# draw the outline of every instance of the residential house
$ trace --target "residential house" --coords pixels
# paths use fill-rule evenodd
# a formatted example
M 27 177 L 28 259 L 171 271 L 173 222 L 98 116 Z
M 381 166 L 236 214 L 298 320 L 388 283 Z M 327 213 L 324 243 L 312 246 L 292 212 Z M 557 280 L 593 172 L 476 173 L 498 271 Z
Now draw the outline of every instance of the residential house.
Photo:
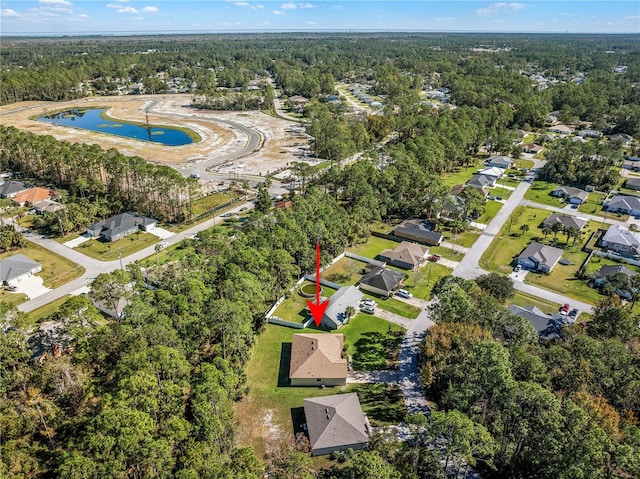
M 594 138 L 600 138 L 603 134 L 599 131 L 591 129 L 582 129 L 577 132 L 578 135 L 583 137 Z
M 633 178 L 627 178 L 625 182 L 625 186 L 627 189 L 640 190 L 640 178 L 635 177 Z
M 390 297 L 394 292 L 401 284 L 404 279 L 404 274 L 400 272 L 382 267 L 373 267 L 360 279 L 360 289 L 382 296 Z
M 490 167 L 495 167 L 504 169 L 508 169 L 512 166 L 515 161 L 513 158 L 505 156 L 490 156 L 485 163 Z
M 293 206 L 293 202 L 290 200 L 283 200 L 275 203 L 274 206 L 275 209 L 284 209 L 289 208 Z
M 537 332 L 540 339 L 545 341 L 549 341 L 561 338 L 562 327 L 567 324 L 570 324 L 571 320 L 566 316 L 561 315 L 557 312 L 550 315 L 546 314 L 535 306 L 523 306 L 511 305 L 508 309 L 511 314 L 524 318 L 530 321 Z
M 414 268 L 422 262 L 428 251 L 426 247 L 411 242 L 403 241 L 392 250 L 387 249 L 378 255 L 379 260 L 387 262 L 390 265 L 409 270 Z
M 130 235 L 136 232 L 140 229 L 144 231 L 149 231 L 155 228 L 157 224 L 156 220 L 133 213 L 123 213 L 91 225 L 86 228 L 87 233 L 94 238 L 102 237 L 109 242 L 113 242 Z
M 530 143 L 528 144 L 523 144 L 522 146 L 524 154 L 525 153 L 529 153 L 536 154 L 542 151 L 544 147 L 540 145 Z
M 407 239 L 433 246 L 439 245 L 442 240 L 442 234 L 432 230 L 431 224 L 423 220 L 417 219 L 413 220 L 406 220 L 404 221 L 394 229 L 393 234 L 398 237 Z
M 291 348 L 290 371 L 289 376 L 292 386 L 336 386 L 345 385 L 348 372 L 347 360 L 342 358 L 342 351 L 345 337 L 341 334 L 294 334 Z
M 587 200 L 588 196 L 587 192 L 578 188 L 571 187 L 567 186 L 559 186 L 551 192 L 551 196 L 563 198 L 570 204 L 581 204 Z
M 493 182 L 492 187 L 496 181 L 504 176 L 505 170 L 501 168 L 493 166 L 495 167 L 489 167 L 478 171 L 477 174 L 480 175 L 489 177 Z
M 617 133 L 619 134 L 610 135 L 609 137 L 610 141 L 621 141 L 624 146 L 628 146 L 634 138 L 632 136 L 625 133 Z
M 640 169 L 640 162 L 636 159 L 632 159 L 632 157 L 629 157 L 623 161 L 623 168 L 633 171 L 639 171 Z
M 329 303 L 320 324 L 330 329 L 338 329 L 349 320 L 346 310 L 350 305 L 355 311 L 363 298 L 363 294 L 359 289 L 354 286 L 345 286 L 341 288 L 328 299 Z
M 555 133 L 557 133 L 563 135 L 568 135 L 572 133 L 573 129 L 565 125 L 560 124 L 548 128 L 548 131 Z
M 607 209 L 607 210 L 614 213 L 621 213 L 635 216 L 640 215 L 640 198 L 634 196 L 622 195 L 617 195 L 607 200 L 603 204 Z
M 624 274 L 630 279 L 639 273 L 632 271 L 623 265 L 605 265 L 600 268 L 597 273 L 594 282 L 597 287 L 602 287 L 606 282 L 607 277 L 614 274 Z
M 561 249 L 542 244 L 534 241 L 530 243 L 518 257 L 516 262 L 523 268 L 529 270 L 549 273 L 560 259 L 563 253 Z
M 600 242 L 602 247 L 614 252 L 627 256 L 637 257 L 640 256 L 640 233 L 630 231 L 628 227 L 625 225 L 617 223 L 610 226 L 606 233 L 602 237 Z
M 476 174 L 471 179 L 467 181 L 466 185 L 473 187 L 479 190 L 484 196 L 488 196 L 488 192 L 487 188 L 495 185 L 495 178 L 490 177 L 482 175 Z
M 565 215 L 557 213 L 552 213 L 549 217 L 544 220 L 542 224 L 543 227 L 552 227 L 554 224 L 559 223 L 564 227 L 571 228 L 569 227 L 574 227 L 582 230 L 586 224 L 588 220 L 581 218 L 576 217 L 569 215 Z
M 16 254 L 0 261 L 0 283 L 10 286 L 15 286 L 20 282 L 43 270 L 40 264 L 28 257 L 22 254 Z
M 19 193 L 28 190 L 30 186 L 22 182 L 10 180 L 0 184 L 0 198 L 12 198 Z
M 64 205 L 55 201 L 47 199 L 33 203 L 33 208 L 37 214 L 43 214 L 47 212 L 53 213 L 64 209 Z
M 39 201 L 51 199 L 56 193 L 50 189 L 38 187 L 34 187 L 18 193 L 11 198 L 12 202 L 20 206 L 31 206 Z
M 369 441 L 370 424 L 368 420 L 362 411 L 357 394 L 353 393 L 347 393 L 315 398 L 304 399 L 303 404 L 307 429 L 309 434 L 310 444 L 313 456 L 327 455 L 335 451 L 344 451 L 348 449 L 357 450 L 365 448 Z

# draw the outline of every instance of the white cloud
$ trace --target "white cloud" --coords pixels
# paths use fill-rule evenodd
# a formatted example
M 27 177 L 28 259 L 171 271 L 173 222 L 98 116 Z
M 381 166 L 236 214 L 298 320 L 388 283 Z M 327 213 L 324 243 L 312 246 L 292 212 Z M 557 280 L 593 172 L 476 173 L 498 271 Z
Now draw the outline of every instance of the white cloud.
M 89 19 L 90 17 L 89 15 L 85 14 L 79 14 L 78 17 L 80 19 Z
M 15 17 L 20 17 L 20 14 L 15 11 L 11 9 L 0 9 L 0 17 L 4 18 Z
M 158 13 L 159 11 L 159 9 L 157 7 L 153 6 L 145 6 L 141 11 L 144 13 Z
M 129 6 L 122 8 L 118 8 L 117 11 L 118 13 L 127 14 L 135 14 L 135 15 L 139 14 L 139 11 L 135 8 Z
M 57 5 L 72 6 L 72 3 L 66 0 L 38 0 L 38 3 L 44 5 Z
M 285 13 L 279 10 L 273 10 L 272 14 L 280 16 L 285 14 Z
M 241 1 L 235 2 L 235 5 L 242 7 L 247 7 L 251 5 L 247 2 Z
M 304 23 L 309 26 L 313 26 L 317 25 L 317 23 L 313 21 L 308 21 Z
M 622 18 L 626 20 L 631 20 L 640 19 L 640 15 L 636 15 L 632 16 L 626 16 Z
M 299 2 L 298 7 L 302 9 L 307 9 L 314 8 L 314 5 L 309 3 L 300 3 Z
M 289 3 L 283 3 L 280 8 L 284 10 L 291 9 L 295 9 L 297 8 L 296 4 L 292 2 L 287 2 Z
M 496 2 L 485 8 L 478 8 L 475 13 L 479 16 L 489 16 L 500 13 L 505 13 L 505 12 L 521 10 L 526 8 L 526 4 L 518 2 Z
M 264 5 L 260 4 L 255 4 L 257 5 L 252 5 L 251 8 L 255 10 L 259 10 L 264 9 Z

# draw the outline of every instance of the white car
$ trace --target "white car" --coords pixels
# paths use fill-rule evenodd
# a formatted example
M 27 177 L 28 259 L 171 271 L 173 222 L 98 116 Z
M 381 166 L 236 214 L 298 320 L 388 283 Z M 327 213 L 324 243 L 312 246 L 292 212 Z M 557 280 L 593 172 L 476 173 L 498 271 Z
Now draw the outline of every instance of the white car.
M 400 289 L 397 291 L 397 295 L 403 298 L 405 298 L 407 299 L 412 297 L 412 293 L 411 293 L 404 289 Z
M 158 249 L 163 249 L 170 245 L 169 244 L 169 243 L 165 241 L 158 243 Z

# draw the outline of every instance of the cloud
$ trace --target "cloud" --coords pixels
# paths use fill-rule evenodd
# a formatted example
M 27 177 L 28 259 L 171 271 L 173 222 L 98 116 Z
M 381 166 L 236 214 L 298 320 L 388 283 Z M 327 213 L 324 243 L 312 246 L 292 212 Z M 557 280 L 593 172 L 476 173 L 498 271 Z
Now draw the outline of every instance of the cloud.
M 285 15 L 285 13 L 279 10 L 273 10 L 272 14 L 273 13 L 275 15 L 282 16 L 280 15 Z
M 314 5 L 309 3 L 298 3 L 298 7 L 302 9 L 307 9 L 314 8 Z
M 89 19 L 90 17 L 89 15 L 85 14 L 79 14 L 77 17 L 80 19 Z
M 57 5 L 72 6 L 72 3 L 66 0 L 38 0 L 38 3 L 42 5 Z
M 313 26 L 317 25 L 317 23 L 313 21 L 308 21 L 304 23 L 309 26 Z
M 135 15 L 139 14 L 139 11 L 135 8 L 129 6 L 122 8 L 118 8 L 117 11 L 118 13 L 127 14 L 135 14 Z
M 145 6 L 141 11 L 144 13 L 158 13 L 159 11 L 159 9 L 157 7 L 153 6 Z
M 255 10 L 259 10 L 264 9 L 264 5 L 260 4 L 255 4 L 257 5 L 252 5 L 251 8 Z
M 247 7 L 251 5 L 247 2 L 241 1 L 237 2 L 235 2 L 235 5 L 238 6 L 243 7 Z
M 624 16 L 623 19 L 628 20 L 633 20 L 640 19 L 640 15 L 635 15 L 633 16 Z
M 511 11 L 515 11 L 520 10 L 526 8 L 526 4 L 518 2 L 496 2 L 485 8 L 478 8 L 475 13 L 479 16 L 490 16 L 495 14 L 504 13 Z
M 20 17 L 21 15 L 15 11 L 11 9 L 0 9 L 0 17 L 4 18 L 15 17 Z
M 295 9 L 297 8 L 296 4 L 292 2 L 287 2 L 289 3 L 283 3 L 280 8 L 284 10 L 291 9 Z

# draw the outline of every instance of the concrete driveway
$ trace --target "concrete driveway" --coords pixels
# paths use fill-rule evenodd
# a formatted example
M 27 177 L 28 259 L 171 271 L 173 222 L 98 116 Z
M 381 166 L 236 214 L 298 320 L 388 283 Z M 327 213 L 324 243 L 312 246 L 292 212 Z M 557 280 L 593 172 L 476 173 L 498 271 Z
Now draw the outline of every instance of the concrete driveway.
M 161 239 L 167 239 L 175 235 L 175 233 L 165 229 L 163 228 L 157 227 L 149 231 L 149 233 L 154 235 Z
M 85 234 L 80 235 L 79 237 L 63 243 L 63 245 L 72 249 L 90 240 L 91 238 L 92 237 L 85 233 Z
M 27 295 L 31 299 L 32 299 L 45 294 L 51 290 L 50 288 L 44 287 L 43 283 L 43 279 L 38 276 L 32 275 L 22 280 L 16 285 L 17 287 L 16 293 L 23 293 Z

